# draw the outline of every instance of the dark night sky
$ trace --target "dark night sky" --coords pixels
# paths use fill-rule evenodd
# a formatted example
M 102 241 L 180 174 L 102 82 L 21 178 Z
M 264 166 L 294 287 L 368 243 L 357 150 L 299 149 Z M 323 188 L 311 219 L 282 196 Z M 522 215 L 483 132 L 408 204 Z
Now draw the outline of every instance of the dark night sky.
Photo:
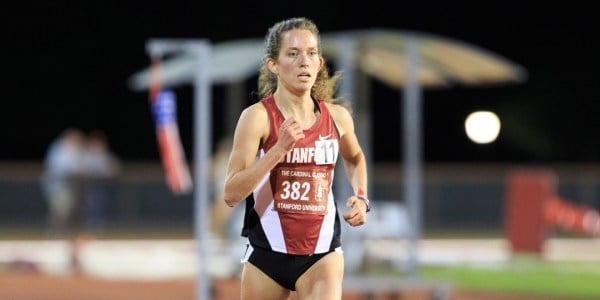
M 75 126 L 84 130 L 101 129 L 107 133 L 113 150 L 124 160 L 158 160 L 154 131 L 146 94 L 127 90 L 127 77 L 148 65 L 144 44 L 149 37 L 205 38 L 214 42 L 251 37 L 260 39 L 275 21 L 292 16 L 306 16 L 312 18 L 323 32 L 351 29 L 382 28 L 422 31 L 465 41 L 501 55 L 525 67 L 529 74 L 528 82 L 519 85 L 478 88 L 455 88 L 424 92 L 424 157 L 427 162 L 495 161 L 514 162 L 600 162 L 600 110 L 598 86 L 600 79 L 600 48 L 595 9 L 572 4 L 549 4 L 544 1 L 405 1 L 395 2 L 394 8 L 385 5 L 394 1 L 364 1 L 354 4 L 343 1 L 244 1 L 242 5 L 228 1 L 162 1 L 41 1 L 37 4 L 13 4 L 21 7 L 5 12 L 4 59 L 3 111 L 1 136 L 0 160 L 41 160 L 48 144 L 66 126 Z M 399 124 L 399 92 L 373 81 L 373 109 L 378 113 L 373 132 L 375 160 L 393 161 L 400 158 L 398 136 L 400 131 L 389 126 Z M 494 144 L 478 145 L 468 142 L 462 126 L 465 116 L 474 109 L 493 109 L 504 122 L 500 137 Z M 186 152 L 191 153 L 191 101 L 181 100 L 190 97 L 190 88 L 179 88 L 180 129 Z M 223 96 L 223 87 L 214 86 L 216 128 L 221 128 L 219 98 Z M 254 88 L 256 80 L 250 79 L 249 88 Z M 215 139 L 225 134 L 216 129 Z

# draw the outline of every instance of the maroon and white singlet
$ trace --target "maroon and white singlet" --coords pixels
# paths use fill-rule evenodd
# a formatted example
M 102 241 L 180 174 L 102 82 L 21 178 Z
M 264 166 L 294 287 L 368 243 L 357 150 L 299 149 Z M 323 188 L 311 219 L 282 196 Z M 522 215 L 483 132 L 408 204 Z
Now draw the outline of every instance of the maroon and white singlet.
M 334 171 L 339 149 L 337 132 L 333 120 L 324 102 L 314 100 L 320 112 L 317 122 L 309 129 L 304 131 L 305 137 L 296 143 L 294 147 L 263 179 L 246 202 L 246 212 L 243 233 L 254 247 L 259 247 L 278 252 L 297 255 L 309 255 L 331 251 L 340 246 L 340 222 L 332 191 Z M 270 131 L 259 152 L 261 157 L 277 142 L 279 128 L 284 121 L 284 117 L 277 107 L 272 95 L 261 100 L 269 115 Z

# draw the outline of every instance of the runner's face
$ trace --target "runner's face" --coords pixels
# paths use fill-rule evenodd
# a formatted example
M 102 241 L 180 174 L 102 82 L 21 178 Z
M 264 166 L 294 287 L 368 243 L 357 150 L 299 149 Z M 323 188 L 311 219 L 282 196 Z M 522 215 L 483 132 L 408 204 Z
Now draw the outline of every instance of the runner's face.
M 311 31 L 303 29 L 293 29 L 282 34 L 281 48 L 275 66 L 276 71 L 279 77 L 279 84 L 284 86 L 287 89 L 295 93 L 302 93 L 309 92 L 317 78 L 317 74 L 322 65 L 322 60 L 319 54 L 318 47 L 318 40 Z

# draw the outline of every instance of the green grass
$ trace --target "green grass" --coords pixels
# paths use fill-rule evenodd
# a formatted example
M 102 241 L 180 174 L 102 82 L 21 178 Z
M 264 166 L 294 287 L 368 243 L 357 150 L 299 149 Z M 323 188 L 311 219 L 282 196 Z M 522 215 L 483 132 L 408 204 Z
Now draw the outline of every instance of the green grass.
M 446 267 L 423 266 L 420 271 L 421 277 L 427 280 L 433 280 L 449 282 L 454 288 L 477 291 L 486 291 L 504 293 L 514 293 L 536 295 L 546 295 L 580 297 L 600 297 L 600 262 L 549 262 L 531 258 L 519 258 L 508 263 L 481 265 L 465 265 Z

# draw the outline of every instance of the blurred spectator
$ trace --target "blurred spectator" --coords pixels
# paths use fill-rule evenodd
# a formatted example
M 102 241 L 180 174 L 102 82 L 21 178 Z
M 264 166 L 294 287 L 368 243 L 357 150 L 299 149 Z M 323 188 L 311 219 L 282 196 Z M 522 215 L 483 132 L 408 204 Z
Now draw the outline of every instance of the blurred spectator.
M 86 229 L 92 232 L 96 232 L 104 228 L 105 213 L 109 195 L 109 188 L 111 181 L 120 169 L 120 162 L 114 153 L 111 152 L 106 135 L 102 131 L 96 130 L 89 133 L 85 140 L 84 150 L 81 158 L 84 177 L 83 194 L 83 211 Z
M 79 180 L 82 173 L 82 167 L 81 160 L 84 141 L 84 134 L 79 129 L 73 128 L 67 128 L 51 143 L 46 153 L 45 160 L 45 168 L 42 177 L 42 187 L 45 194 L 48 208 L 48 231 L 51 236 L 60 236 L 66 234 L 68 227 L 73 220 L 73 213 L 76 207 L 80 195 L 79 184 Z

